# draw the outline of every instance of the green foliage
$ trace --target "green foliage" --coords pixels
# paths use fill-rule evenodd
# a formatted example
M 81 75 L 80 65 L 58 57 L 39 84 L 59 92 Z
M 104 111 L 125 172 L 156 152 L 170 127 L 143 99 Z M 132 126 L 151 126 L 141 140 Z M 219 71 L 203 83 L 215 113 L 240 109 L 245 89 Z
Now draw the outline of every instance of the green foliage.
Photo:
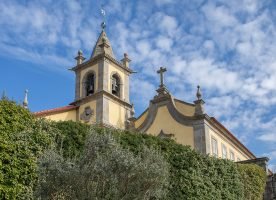
M 167 180 L 167 195 L 165 199 L 250 199 L 261 199 L 265 184 L 266 176 L 262 169 L 254 165 L 239 165 L 227 160 L 217 159 L 197 153 L 189 147 L 177 144 L 172 140 L 159 138 L 139 133 L 94 127 L 92 131 L 105 135 L 110 132 L 117 142 L 113 149 L 109 148 L 103 155 L 96 154 L 97 159 L 93 161 L 93 165 L 84 167 L 79 170 L 82 162 L 86 160 L 83 155 L 88 155 L 85 141 L 92 127 L 76 122 L 52 122 L 34 119 L 33 115 L 27 110 L 4 97 L 0 101 L 0 199 L 32 199 L 33 188 L 36 184 L 37 176 L 37 158 L 47 149 L 58 149 L 60 153 L 52 152 L 43 155 L 48 155 L 48 166 L 52 166 L 52 175 L 56 175 L 59 185 L 69 186 L 70 180 L 75 185 L 77 179 L 76 174 L 92 185 L 99 183 L 103 185 L 107 183 L 106 187 L 111 188 L 112 195 L 121 195 L 121 190 L 119 182 L 127 185 L 122 177 L 114 178 L 113 174 L 124 172 L 123 175 L 130 174 L 136 170 L 135 165 L 140 167 L 141 172 L 149 174 L 138 175 L 142 182 L 137 184 L 142 187 L 143 179 L 160 173 L 160 169 L 151 162 L 158 163 L 162 156 L 169 165 L 169 176 Z M 72 188 L 66 187 L 60 188 L 59 192 L 48 198 L 57 199 L 67 199 L 74 194 L 70 192 Z M 95 182 L 95 177 L 88 175 L 91 170 L 102 175 L 97 178 L 102 182 Z M 150 162 L 153 167 L 143 168 L 142 164 L 149 165 Z M 160 197 L 162 193 L 157 192 L 152 196 Z M 84 182 L 79 182 L 76 186 L 84 185 Z M 131 186 L 130 190 L 135 193 L 135 188 Z M 106 174 L 107 166 L 112 167 Z M 158 156 L 154 156 L 146 156 L 151 153 Z M 99 192 L 103 197 L 107 193 Z
M 83 123 L 70 121 L 60 121 L 58 122 L 52 122 L 52 126 L 57 130 L 59 134 L 57 135 L 56 140 L 57 148 L 61 150 L 62 155 L 66 158 L 74 158 L 79 156 L 82 151 L 84 146 L 85 140 L 90 131 L 90 126 L 87 125 Z
M 254 164 L 238 164 L 237 167 L 242 180 L 245 193 L 244 194 L 244 198 L 250 200 L 259 200 L 263 199 L 263 195 L 267 178 L 266 173 L 262 168 Z
M 142 151 L 145 146 L 160 151 L 160 152 L 170 165 L 170 171 L 167 199 L 244 199 L 248 199 L 247 187 L 245 186 L 244 175 L 240 176 L 241 171 L 232 161 L 214 158 L 202 155 L 196 152 L 189 147 L 177 144 L 172 140 L 166 139 L 161 139 L 157 137 L 139 133 L 134 133 L 127 131 L 123 131 L 112 129 L 111 130 L 99 127 L 93 127 L 99 133 L 106 134 L 106 132 L 112 132 L 113 135 L 123 148 L 127 149 L 137 155 Z M 254 191 L 259 194 L 263 194 L 263 185 L 259 186 L 254 186 Z M 256 173 L 254 177 L 257 179 L 256 184 L 259 182 L 263 183 L 263 178 Z M 63 133 L 62 129 L 59 130 Z
M 36 197 L 40 199 L 130 199 L 142 199 L 159 198 L 165 195 L 164 185 L 167 183 L 168 171 L 168 166 L 163 157 L 157 151 L 144 148 L 139 154 L 135 155 L 127 149 L 123 149 L 113 138 L 110 133 L 98 135 L 96 131 L 87 138 L 83 152 L 79 158 L 73 161 L 67 160 L 55 152 L 51 151 L 45 153 L 40 160 L 39 171 L 40 175 L 39 182 L 39 186 L 37 189 Z
M 167 139 L 162 139 L 152 136 L 143 134 L 126 132 L 116 130 L 118 131 L 113 131 L 121 145 L 135 152 L 140 152 L 143 145 L 145 145 L 152 148 L 159 149 L 162 154 L 166 159 L 170 166 L 170 172 L 168 193 L 166 199 L 193 199 L 197 200 L 202 199 L 206 200 L 211 199 L 234 199 L 232 200 L 240 199 L 243 195 L 242 185 L 236 166 L 233 162 L 225 160 L 217 159 L 207 156 L 202 155 L 196 152 L 189 147 L 178 144 L 171 140 Z
M 15 103 L 6 99 L 2 99 L 0 102 L 0 167 L 0 199 L 31 199 L 33 186 L 35 184 L 37 175 L 36 170 L 36 164 L 37 156 L 41 153 L 43 149 L 48 148 L 51 142 L 51 131 L 53 134 L 52 128 L 49 123 L 43 120 L 39 120 L 35 121 L 31 113 Z
M 26 127 L 31 126 L 34 120 L 33 116 L 29 111 L 18 105 L 16 103 L 5 98 L 2 98 L 2 100 L 0 100 L 0 131 L 1 135 L 6 134 L 12 133 L 19 132 L 26 129 Z

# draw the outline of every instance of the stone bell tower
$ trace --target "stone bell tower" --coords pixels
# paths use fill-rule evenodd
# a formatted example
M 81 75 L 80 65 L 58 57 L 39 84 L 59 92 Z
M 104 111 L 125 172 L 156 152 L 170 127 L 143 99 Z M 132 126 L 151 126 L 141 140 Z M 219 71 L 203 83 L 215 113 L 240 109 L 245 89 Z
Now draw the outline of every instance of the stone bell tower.
M 130 103 L 129 98 L 129 75 L 133 73 L 129 66 L 130 60 L 126 54 L 124 54 L 124 58 L 119 62 L 115 57 L 110 42 L 105 31 L 105 25 L 104 25 L 95 45 L 90 58 L 85 61 L 82 51 L 78 51 L 76 58 L 76 66 L 71 69 L 75 72 L 76 77 L 75 84 L 75 100 L 72 104 L 80 107 L 79 108 L 77 114 L 77 120 L 92 124 L 98 124 L 123 129 L 127 128 L 126 127 L 127 120 L 133 116 L 133 107 Z

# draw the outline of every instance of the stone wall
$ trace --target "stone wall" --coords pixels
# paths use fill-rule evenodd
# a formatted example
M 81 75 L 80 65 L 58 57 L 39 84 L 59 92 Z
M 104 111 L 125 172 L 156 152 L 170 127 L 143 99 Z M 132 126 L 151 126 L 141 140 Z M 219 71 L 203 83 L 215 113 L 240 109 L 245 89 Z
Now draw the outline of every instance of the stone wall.
M 267 181 L 266 187 L 264 195 L 264 200 L 276 200 L 276 174 L 272 174 L 274 175 L 269 175 Z

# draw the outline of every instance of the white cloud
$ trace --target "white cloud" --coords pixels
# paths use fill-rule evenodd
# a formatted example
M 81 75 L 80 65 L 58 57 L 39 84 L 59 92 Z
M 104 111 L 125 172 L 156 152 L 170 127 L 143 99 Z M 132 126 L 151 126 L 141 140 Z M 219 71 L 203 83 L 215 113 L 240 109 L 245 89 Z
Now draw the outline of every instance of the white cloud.
M 71 68 L 74 64 L 65 58 L 60 57 L 54 54 L 44 54 L 42 55 L 37 52 L 35 52 L 31 50 L 26 50 L 22 48 L 19 47 L 6 45 L 2 44 L 0 47 L 0 53 L 3 57 L 4 54 L 7 57 L 16 58 L 16 59 L 25 61 L 38 64 L 41 68 L 41 69 L 45 69 L 56 70 L 64 74 L 64 70 Z M 47 62 L 44 61 L 46 60 Z
M 276 142 L 276 132 L 274 133 L 272 133 L 264 134 L 258 137 L 258 139 L 268 142 Z M 275 155 L 276 157 L 276 154 Z
M 201 85 L 205 88 L 209 88 L 210 90 L 215 89 L 219 89 L 220 93 L 222 94 L 230 92 L 235 90 L 239 88 L 241 84 L 239 76 L 236 72 L 230 71 L 225 68 L 214 61 L 210 59 L 203 59 L 199 57 L 198 58 L 191 61 L 186 65 L 188 65 L 185 72 L 188 80 L 192 83 L 197 84 L 199 83 Z
M 157 12 L 150 18 L 149 22 L 151 27 L 158 28 L 161 32 L 162 33 L 167 35 L 171 37 L 175 36 L 175 35 L 177 32 L 178 23 L 175 17 L 167 15 L 166 14 L 161 12 Z
M 158 48 L 165 51 L 170 51 L 171 49 L 172 43 L 173 45 L 173 40 L 167 37 L 161 36 L 156 39 L 156 44 L 157 48 Z
M 234 15 L 230 12 L 228 8 L 224 6 L 217 6 L 212 3 L 210 3 L 208 4 L 202 8 L 203 11 L 208 21 L 209 20 L 214 26 L 225 27 L 230 27 L 235 25 L 238 23 L 237 20 Z
M 132 76 L 131 96 L 135 101 L 137 112 L 142 112 L 154 94 L 160 80 L 155 70 L 161 66 L 166 66 L 168 70 L 165 79 L 168 88 L 177 96 L 189 101 L 194 101 L 195 86 L 200 84 L 203 90 L 203 95 L 208 113 L 218 118 L 244 141 L 261 140 L 270 144 L 274 135 L 271 131 L 276 129 L 275 109 L 276 105 L 276 38 L 275 16 L 271 11 L 269 2 L 253 0 L 209 1 L 185 1 L 157 0 L 150 2 L 119 0 L 107 2 L 105 7 L 107 15 L 107 32 L 118 61 L 126 51 L 132 60 L 131 65 L 139 73 Z M 45 69 L 53 69 L 61 71 L 74 64 L 74 57 L 78 48 L 83 49 L 88 59 L 100 30 L 101 17 L 98 3 L 87 1 L 71 1 L 60 2 L 54 1 L 35 1 L 31 3 L 25 3 L 14 1 L 0 2 L 0 26 L 6 28 L 0 29 L 0 55 L 22 60 L 37 63 Z

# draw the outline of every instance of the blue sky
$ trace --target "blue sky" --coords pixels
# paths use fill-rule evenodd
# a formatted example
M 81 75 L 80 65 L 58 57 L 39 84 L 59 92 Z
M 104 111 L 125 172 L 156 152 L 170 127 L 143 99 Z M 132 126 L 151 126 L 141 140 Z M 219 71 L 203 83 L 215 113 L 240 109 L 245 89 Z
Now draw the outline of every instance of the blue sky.
M 11 0 L 0 2 L 0 92 L 5 91 L 8 96 L 19 102 L 23 101 L 25 88 L 29 89 L 29 102 L 31 111 L 37 111 L 66 105 L 74 100 L 74 74 L 67 70 L 75 65 L 74 58 L 78 49 L 82 49 L 85 57 L 89 58 L 97 38 L 101 30 L 100 25 L 102 19 L 100 13 L 100 5 L 105 4 L 107 26 L 106 30 L 117 59 L 123 58 L 123 53 L 127 52 L 132 61 L 132 68 L 139 73 L 132 75 L 131 81 L 131 99 L 135 106 L 137 116 L 148 106 L 148 102 L 155 94 L 159 78 L 155 71 L 161 66 L 166 66 L 168 71 L 165 78 L 165 82 L 168 88 L 174 96 L 188 102 L 195 100 L 196 85 L 201 85 L 206 109 L 208 114 L 217 118 L 258 156 L 267 156 L 271 158 L 270 164 L 272 168 L 276 166 L 276 35 L 276 1 L 270 0 L 233 0 L 229 1 L 209 0 L 172 0 L 130 1 L 125 0 L 107 1 L 84 0 L 80 1 L 28 0 Z

